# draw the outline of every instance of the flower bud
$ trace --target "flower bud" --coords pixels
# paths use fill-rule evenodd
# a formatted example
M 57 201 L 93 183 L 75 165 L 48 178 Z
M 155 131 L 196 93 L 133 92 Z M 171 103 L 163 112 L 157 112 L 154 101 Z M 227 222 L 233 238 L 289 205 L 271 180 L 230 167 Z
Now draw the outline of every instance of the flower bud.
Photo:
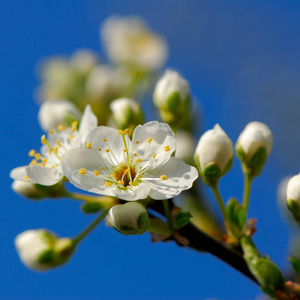
M 70 63 L 73 69 L 80 74 L 84 75 L 88 73 L 94 66 L 98 64 L 99 59 L 96 54 L 92 51 L 87 49 L 80 49 L 75 52 L 72 55 L 71 60 L 70 58 Z
M 11 186 L 15 193 L 16 193 L 21 196 L 25 196 L 24 197 L 36 200 L 40 200 L 44 198 L 45 196 L 45 194 L 37 188 L 37 185 L 31 182 L 24 181 L 18 180 L 14 180 L 13 184 Z
M 125 235 L 131 235 L 136 234 L 138 235 L 144 233 L 148 228 L 150 224 L 149 217 L 146 208 L 141 204 L 137 202 L 128 202 L 125 204 L 119 204 L 112 207 L 109 212 L 110 222 L 111 224 L 116 230 Z
M 48 131 L 56 127 L 61 124 L 65 125 L 69 125 L 70 121 L 81 119 L 81 113 L 75 105 L 70 102 L 66 100 L 57 100 L 55 101 L 50 101 L 43 103 L 39 110 L 38 117 L 39 122 L 41 126 L 44 131 Z
M 175 71 L 167 70 L 161 79 L 157 83 L 155 88 L 153 98 L 155 106 L 160 109 L 160 114 L 163 121 L 171 124 L 177 122 L 177 123 L 182 121 L 188 116 L 191 99 L 189 83 Z
M 231 168 L 233 160 L 233 145 L 231 140 L 226 134 L 220 126 L 217 123 L 212 130 L 209 130 L 202 135 L 200 139 L 195 152 L 194 159 L 197 165 L 205 183 L 210 185 L 211 184 L 216 184 L 221 176 L 225 175 L 227 171 Z
M 259 175 L 271 151 L 273 142 L 273 136 L 271 131 L 268 126 L 263 123 L 254 121 L 249 123 L 244 129 L 241 133 L 239 137 L 235 146 L 237 155 L 243 164 L 244 171 L 249 173 L 253 176 Z
M 287 204 L 289 209 L 293 214 L 295 219 L 299 222 L 300 220 L 300 172 L 299 174 L 292 177 L 289 181 L 287 186 L 287 190 L 286 194 L 287 198 Z
M 44 229 L 40 229 L 38 230 L 28 230 L 18 235 L 15 239 L 15 243 L 16 249 L 22 262 L 29 268 L 36 271 L 45 271 L 49 269 L 63 264 L 67 262 L 74 250 L 74 246 L 72 240 L 68 238 L 57 238 L 55 234 L 51 232 Z
M 143 123 L 143 116 L 141 108 L 139 104 L 132 99 L 128 98 L 120 98 L 115 100 L 110 104 L 110 108 L 112 111 L 113 115 L 112 115 L 115 122 L 118 128 L 122 129 L 131 128 L 133 129 L 138 125 Z

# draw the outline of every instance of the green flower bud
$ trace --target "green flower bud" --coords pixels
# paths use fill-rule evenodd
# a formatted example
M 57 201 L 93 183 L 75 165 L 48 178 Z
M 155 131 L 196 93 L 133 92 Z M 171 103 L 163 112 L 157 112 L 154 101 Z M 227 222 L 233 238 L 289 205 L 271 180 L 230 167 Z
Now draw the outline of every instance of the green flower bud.
M 110 222 L 111 224 L 116 230 L 125 235 L 131 235 L 136 234 L 138 235 L 144 233 L 148 228 L 150 224 L 149 217 L 146 208 L 141 204 L 137 202 L 128 202 L 125 204 L 119 204 L 112 207 L 109 212 Z
M 256 176 L 260 174 L 263 167 L 266 162 L 267 158 L 271 151 L 273 142 L 273 136 L 271 131 L 268 126 L 263 123 L 254 121 L 256 122 L 250 122 L 245 128 L 240 135 L 235 146 L 237 155 L 241 161 L 243 165 L 244 171 L 249 173 L 253 176 Z
M 31 182 L 18 180 L 14 180 L 13 184 L 11 186 L 15 193 L 16 193 L 21 196 L 34 200 L 40 200 L 44 198 L 45 197 L 45 193 L 41 191 L 37 188 L 37 185 Z
M 128 98 L 121 98 L 113 101 L 110 105 L 110 109 L 112 110 L 112 114 L 114 121 L 119 129 L 134 128 L 139 124 L 143 124 L 144 120 L 142 111 L 140 106 L 137 102 L 132 99 Z
M 217 123 L 212 130 L 209 130 L 202 135 L 199 141 L 195 152 L 194 159 L 198 168 L 203 179 L 206 184 L 213 184 L 217 183 L 220 178 L 228 172 L 232 165 L 233 159 L 233 145 L 231 140 L 226 134 L 220 126 Z
M 47 230 L 43 229 L 37 230 L 28 230 L 18 235 L 15 239 L 15 243 L 16 249 L 22 262 L 29 268 L 36 271 L 46 271 L 52 268 L 66 263 L 71 256 L 74 250 L 74 246 L 72 240 L 68 238 L 59 238 L 53 233 Z

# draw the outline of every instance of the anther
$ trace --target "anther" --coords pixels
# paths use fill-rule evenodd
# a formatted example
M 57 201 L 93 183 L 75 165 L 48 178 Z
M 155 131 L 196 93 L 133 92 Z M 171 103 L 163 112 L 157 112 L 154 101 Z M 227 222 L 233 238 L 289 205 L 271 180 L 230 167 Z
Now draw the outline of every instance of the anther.
M 167 176 L 166 175 L 162 175 L 159 177 L 163 180 L 167 180 Z
M 38 162 L 37 161 L 36 159 L 32 159 L 29 165 L 30 166 L 34 165 Z
M 111 186 L 112 183 L 108 181 L 106 181 L 105 186 Z
M 124 152 L 126 152 L 126 149 L 123 149 Z
M 54 169 L 55 167 L 56 166 L 51 166 L 50 168 Z
M 62 148 L 61 147 L 61 144 L 59 138 L 56 142 L 58 147 Z
M 56 154 L 57 154 L 58 150 L 58 147 L 56 147 L 53 149 Z
M 65 126 L 62 124 L 61 124 L 57 126 L 57 129 L 59 132 L 64 130 L 65 128 L 66 130 L 66 126 Z
M 103 139 L 104 142 L 107 142 L 107 139 Z
M 117 182 L 121 185 L 124 185 L 124 181 L 120 180 Z
M 129 133 L 129 129 L 125 129 L 125 134 L 128 134 Z
M 131 180 L 129 183 L 130 186 L 133 186 L 133 182 Z
M 30 179 L 29 178 L 29 176 L 25 175 L 24 178 L 26 180 Z
M 33 149 L 29 151 L 28 155 L 29 157 L 33 157 L 35 155 L 36 151 Z
M 46 137 L 47 136 L 43 135 L 41 137 L 41 143 L 44 144 L 46 143 Z
M 137 140 L 134 142 L 137 144 L 140 142 Z
M 93 172 L 96 176 L 100 175 L 100 172 L 98 170 L 94 170 Z
M 157 154 L 153 154 L 152 158 L 155 159 L 156 155 Z
M 47 161 L 47 158 L 43 158 L 42 161 L 44 163 L 48 162 Z
M 72 129 L 72 133 L 73 132 L 77 129 L 78 122 L 77 121 L 73 121 L 71 125 Z
M 150 138 L 148 139 L 148 143 L 152 143 L 150 142 L 154 139 Z
M 137 156 L 137 153 L 134 153 L 134 156 Z
M 165 146 L 164 149 L 166 152 L 170 151 L 170 147 L 169 146 Z
M 76 136 L 72 135 L 68 138 L 71 140 Z
M 36 152 L 35 157 L 38 161 L 41 157 L 41 154 L 37 153 Z
M 49 148 L 49 153 L 48 151 L 49 155 L 51 155 L 52 151 L 52 148 Z
M 138 163 L 142 162 L 142 159 L 138 158 L 136 160 L 137 164 Z
M 103 170 L 103 167 L 98 168 L 101 170 Z
M 107 154 L 109 151 L 109 149 L 106 149 Z
M 123 130 L 119 129 L 118 132 L 118 134 L 122 134 L 123 132 Z
M 79 171 L 80 174 L 82 175 L 86 174 L 86 170 L 83 168 L 82 167 Z
M 48 132 L 52 135 L 54 134 L 54 131 L 52 129 Z
M 98 151 L 101 151 L 101 149 L 102 148 L 98 147 Z
M 91 143 L 89 141 L 86 145 L 86 147 L 87 149 L 91 149 Z

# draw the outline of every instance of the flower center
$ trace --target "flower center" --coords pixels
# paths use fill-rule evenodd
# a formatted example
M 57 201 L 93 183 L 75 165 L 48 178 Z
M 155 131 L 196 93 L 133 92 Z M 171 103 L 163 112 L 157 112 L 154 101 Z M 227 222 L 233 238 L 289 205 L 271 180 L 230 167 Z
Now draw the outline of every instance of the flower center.
M 129 186 L 134 180 L 136 176 L 136 172 L 134 168 L 130 167 L 130 175 L 128 166 L 124 165 L 115 171 L 115 177 L 118 182 L 125 187 Z M 130 181 L 130 177 L 131 179 L 133 181 Z

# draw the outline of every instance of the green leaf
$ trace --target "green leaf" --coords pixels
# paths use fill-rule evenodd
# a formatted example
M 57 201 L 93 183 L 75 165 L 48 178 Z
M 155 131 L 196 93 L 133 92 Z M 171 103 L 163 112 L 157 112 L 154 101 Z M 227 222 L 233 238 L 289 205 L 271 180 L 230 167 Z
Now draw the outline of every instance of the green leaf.
M 290 262 L 291 262 L 294 269 L 298 275 L 299 277 L 300 275 L 300 259 L 295 257 L 289 257 Z
M 93 202 L 85 202 L 80 206 L 82 207 L 80 207 L 83 212 L 87 214 L 97 213 L 98 212 L 103 208 L 103 204 L 99 202 L 95 202 L 97 201 Z
M 162 234 L 166 235 L 170 235 L 172 232 L 172 230 L 170 229 L 168 224 L 159 219 L 155 218 L 150 218 L 150 228 L 148 230 L 149 232 L 154 233 Z
M 192 216 L 190 212 L 180 212 L 177 216 L 175 220 L 175 224 L 174 224 L 176 228 L 180 228 L 186 226 L 188 223 L 189 225 L 190 220 Z
M 227 209 L 228 215 L 230 222 L 229 221 L 229 226 L 232 232 L 236 237 L 240 237 L 243 233 L 245 228 L 246 222 L 246 212 L 244 208 L 235 198 L 230 198 L 227 204 Z

